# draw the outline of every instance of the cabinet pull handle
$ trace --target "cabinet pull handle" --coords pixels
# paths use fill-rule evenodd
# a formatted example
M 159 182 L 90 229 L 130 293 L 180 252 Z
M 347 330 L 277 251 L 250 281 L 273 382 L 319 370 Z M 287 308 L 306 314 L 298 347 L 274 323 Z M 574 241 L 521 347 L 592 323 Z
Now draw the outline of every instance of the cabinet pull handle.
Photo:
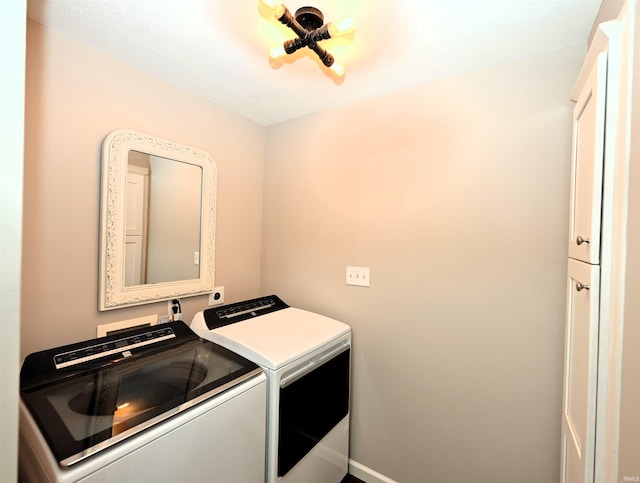
M 578 246 L 583 245 L 581 244 L 585 243 L 589 244 L 589 239 L 586 239 L 581 236 L 579 236 L 576 238 L 576 242 Z
M 588 290 L 590 289 L 589 285 L 585 285 L 579 282 L 577 282 L 576 285 L 576 290 L 579 292 L 583 290 L 583 289 Z

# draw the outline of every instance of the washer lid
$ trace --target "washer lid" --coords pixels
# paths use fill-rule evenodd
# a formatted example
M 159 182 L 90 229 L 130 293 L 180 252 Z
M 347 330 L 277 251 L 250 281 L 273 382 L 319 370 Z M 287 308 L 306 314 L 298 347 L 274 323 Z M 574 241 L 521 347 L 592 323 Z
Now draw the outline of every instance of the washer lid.
M 24 361 L 20 376 L 20 395 L 62 469 L 71 466 L 136 434 L 262 373 L 263 369 L 240 355 L 197 336 L 182 322 L 172 322 L 157 327 L 134 329 L 125 333 L 85 341 L 30 354 Z
M 289 307 L 284 309 L 218 328 L 211 331 L 200 333 L 202 337 L 209 339 L 231 350 L 264 367 L 271 369 L 278 369 L 292 361 L 350 332 L 350 327 L 346 324 L 318 314 L 300 309 Z

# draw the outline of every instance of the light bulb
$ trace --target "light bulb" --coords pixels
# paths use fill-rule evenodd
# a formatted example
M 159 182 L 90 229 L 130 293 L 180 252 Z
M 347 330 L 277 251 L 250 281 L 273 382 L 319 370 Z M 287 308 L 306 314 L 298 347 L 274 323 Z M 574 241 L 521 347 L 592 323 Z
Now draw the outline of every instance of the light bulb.
M 347 18 L 342 20 L 336 24 L 331 23 L 327 26 L 331 37 L 342 35 L 350 34 L 355 30 L 355 26 L 354 22 L 352 18 Z
M 339 77 L 343 77 L 345 73 L 345 68 L 340 64 L 336 62 L 335 62 L 331 65 L 330 69 L 335 75 Z
M 274 60 L 280 59 L 286 55 L 286 52 L 283 46 L 278 46 L 273 48 L 272 48 L 269 53 L 269 57 Z
M 285 10 L 285 6 L 278 0 L 259 0 L 266 8 L 270 10 L 277 19 L 280 19 L 284 14 Z

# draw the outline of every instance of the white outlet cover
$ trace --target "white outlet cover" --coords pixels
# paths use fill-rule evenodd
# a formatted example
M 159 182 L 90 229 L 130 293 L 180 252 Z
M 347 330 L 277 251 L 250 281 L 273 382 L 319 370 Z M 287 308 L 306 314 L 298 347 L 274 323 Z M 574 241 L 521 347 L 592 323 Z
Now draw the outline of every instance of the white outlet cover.
M 209 306 L 214 306 L 224 304 L 224 287 L 222 286 L 220 287 L 215 287 L 212 293 L 209 294 L 208 305 Z

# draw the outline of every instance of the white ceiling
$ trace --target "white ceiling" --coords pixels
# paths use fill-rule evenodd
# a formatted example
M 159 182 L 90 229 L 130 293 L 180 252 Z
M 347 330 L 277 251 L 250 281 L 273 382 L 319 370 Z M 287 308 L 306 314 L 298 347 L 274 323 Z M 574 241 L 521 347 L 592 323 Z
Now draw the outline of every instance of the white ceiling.
M 356 34 L 341 41 L 333 39 L 321 42 L 346 68 L 346 75 L 341 83 L 327 75 L 314 53 L 306 49 L 294 59 L 274 67 L 268 60 L 268 50 L 295 35 L 259 8 L 258 0 L 28 0 L 28 17 L 74 38 L 263 125 L 269 125 L 489 65 L 512 61 L 586 41 L 601 0 L 300 0 L 282 0 L 291 12 L 310 3 L 323 11 L 326 22 L 336 22 L 345 17 L 352 17 L 356 23 Z

